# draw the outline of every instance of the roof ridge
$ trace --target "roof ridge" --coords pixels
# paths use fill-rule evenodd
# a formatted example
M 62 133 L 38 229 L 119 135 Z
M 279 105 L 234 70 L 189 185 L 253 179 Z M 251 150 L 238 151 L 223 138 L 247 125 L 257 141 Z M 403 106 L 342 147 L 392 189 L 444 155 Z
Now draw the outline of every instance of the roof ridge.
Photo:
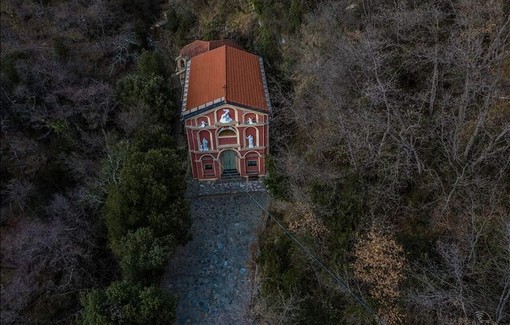
M 224 88 L 225 94 L 224 92 L 224 97 L 227 101 L 228 97 L 227 95 L 228 89 L 228 57 L 227 59 L 228 54 L 227 45 L 223 45 L 225 52 L 225 63 L 224 61 L 225 69 L 225 83 Z

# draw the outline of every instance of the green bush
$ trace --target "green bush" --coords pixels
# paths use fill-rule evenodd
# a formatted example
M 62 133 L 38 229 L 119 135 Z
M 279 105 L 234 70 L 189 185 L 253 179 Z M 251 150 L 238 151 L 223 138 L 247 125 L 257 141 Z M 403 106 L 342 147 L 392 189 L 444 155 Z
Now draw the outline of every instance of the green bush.
M 115 282 L 105 289 L 99 289 L 93 290 L 82 296 L 81 301 L 83 308 L 80 317 L 80 323 L 84 325 L 129 324 L 172 324 L 175 320 L 176 299 L 169 294 L 154 286 L 146 287 L 136 283 L 124 282 Z
M 121 171 L 121 181 L 118 187 L 110 187 L 106 204 L 106 220 L 111 242 L 114 248 L 122 236 L 126 235 L 128 231 L 141 227 L 152 226 L 155 231 L 162 229 L 172 235 L 181 243 L 186 237 L 189 221 L 187 206 L 183 204 L 178 204 L 179 210 L 172 211 L 171 227 L 164 229 L 158 224 L 151 224 L 150 220 L 164 219 L 163 215 L 168 215 L 169 208 L 181 200 L 186 186 L 184 179 L 183 165 L 179 156 L 171 149 L 162 149 L 156 150 L 152 149 L 147 152 L 136 152 L 131 155 Z
M 267 156 L 266 162 L 266 166 L 268 173 L 264 180 L 264 183 L 269 191 L 272 197 L 282 199 L 288 199 L 288 178 L 285 173 L 281 171 L 278 167 L 276 159 L 271 156 Z
M 149 129 L 143 129 L 136 133 L 133 144 L 137 151 L 146 152 L 152 149 L 171 148 L 175 147 L 175 142 L 173 138 L 167 134 L 170 133 L 161 126 L 157 125 Z
M 128 75 L 117 82 L 116 91 L 117 97 L 120 103 L 127 107 L 133 106 L 141 104 L 145 104 L 153 110 L 153 115 L 161 119 L 161 121 L 169 121 L 176 116 L 177 113 L 175 104 L 171 101 L 171 90 L 169 86 L 169 82 L 161 76 L 155 75 L 146 76 L 134 75 Z M 142 68 L 148 71 L 155 67 L 149 67 L 149 63 L 147 66 Z
M 149 283 L 158 276 L 165 266 L 171 253 L 173 253 L 177 245 L 175 239 L 169 235 L 161 237 L 155 237 L 154 233 L 151 228 L 139 228 L 134 232 L 130 232 L 125 236 L 120 239 L 120 244 L 115 250 L 116 255 L 120 258 L 120 266 L 122 270 L 124 279 L 130 281 L 139 281 L 143 283 Z
M 167 66 L 163 57 L 160 53 L 153 51 L 144 51 L 141 55 L 138 60 L 137 67 L 137 71 L 140 76 L 145 77 L 155 76 L 159 76 L 167 80 L 169 76 L 169 69 Z
M 294 268 L 294 262 L 292 258 L 295 248 L 292 241 L 284 234 L 279 231 L 265 239 L 261 248 L 261 254 L 258 262 L 261 266 L 266 279 L 262 284 L 262 293 L 265 295 L 274 295 L 280 292 L 288 295 L 296 288 L 303 284 L 302 280 L 304 275 L 302 269 Z
M 175 199 L 173 202 L 169 203 L 166 210 L 158 213 L 154 213 L 148 216 L 148 223 L 156 235 L 173 234 L 180 244 L 187 242 L 190 239 L 189 234 L 186 230 L 188 229 L 190 224 L 189 215 L 189 207 L 188 202 L 181 198 L 182 199 Z
M 302 5 L 301 0 L 291 0 L 290 7 L 289 5 L 288 19 L 288 23 L 287 25 L 290 32 L 294 32 L 301 26 L 304 9 Z

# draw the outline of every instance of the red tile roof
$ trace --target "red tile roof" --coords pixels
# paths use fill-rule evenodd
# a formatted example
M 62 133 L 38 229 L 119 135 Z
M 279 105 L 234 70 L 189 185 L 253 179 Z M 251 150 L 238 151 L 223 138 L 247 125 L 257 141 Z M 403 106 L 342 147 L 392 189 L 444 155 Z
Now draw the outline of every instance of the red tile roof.
M 243 50 L 240 46 L 234 42 L 230 40 L 221 40 L 207 41 L 197 40 L 183 47 L 180 52 L 181 56 L 188 58 L 188 59 L 203 53 L 217 48 L 226 45 L 236 48 Z
M 222 99 L 229 103 L 242 105 L 267 111 L 269 109 L 265 91 L 263 75 L 260 57 L 230 46 L 223 46 L 193 57 L 190 62 L 190 66 L 187 78 L 187 93 L 183 99 L 183 110 L 186 111 L 211 102 L 215 100 Z

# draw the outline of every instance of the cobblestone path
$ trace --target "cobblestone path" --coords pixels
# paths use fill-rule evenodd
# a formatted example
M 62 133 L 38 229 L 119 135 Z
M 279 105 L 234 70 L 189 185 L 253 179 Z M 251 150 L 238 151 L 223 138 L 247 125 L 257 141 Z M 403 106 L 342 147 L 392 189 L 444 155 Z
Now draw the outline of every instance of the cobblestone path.
M 257 235 L 265 219 L 260 208 L 245 191 L 249 191 L 252 196 L 266 208 L 268 203 L 268 196 L 260 182 L 251 182 L 242 184 L 228 183 L 219 184 L 211 183 L 190 184 L 188 191 L 192 221 L 191 231 L 193 239 L 184 246 L 179 248 L 175 256 L 169 263 L 164 279 L 163 286 L 180 297 L 177 309 L 177 324 L 250 324 L 250 319 L 248 311 L 251 298 Z

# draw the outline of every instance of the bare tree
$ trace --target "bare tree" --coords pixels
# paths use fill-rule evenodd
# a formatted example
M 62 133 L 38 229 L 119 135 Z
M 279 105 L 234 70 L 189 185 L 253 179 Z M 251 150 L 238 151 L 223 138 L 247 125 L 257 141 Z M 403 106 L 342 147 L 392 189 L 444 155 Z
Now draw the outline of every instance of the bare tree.
M 63 195 L 56 195 L 47 208 L 47 214 L 52 217 L 49 222 L 33 221 L 20 221 L 15 228 L 10 230 L 2 239 L 3 244 L 2 265 L 8 264 L 13 266 L 15 271 L 10 282 L 2 288 L 2 322 L 8 324 L 19 322 L 30 322 L 30 314 L 45 306 L 48 300 L 58 300 L 64 309 L 72 305 L 73 300 L 67 297 L 74 297 L 81 288 L 86 287 L 95 281 L 93 254 L 95 247 L 94 240 L 91 234 L 91 226 L 83 217 L 83 212 L 76 208 L 76 204 Z M 48 317 L 58 313 L 60 309 L 56 308 L 44 311 Z
M 433 234 L 427 240 L 444 259 L 436 263 L 432 258 L 410 261 L 415 267 L 410 277 L 424 280 L 415 288 L 404 288 L 423 298 L 419 307 L 410 302 L 409 309 L 427 316 L 422 322 L 437 323 L 440 312 L 434 313 L 435 308 L 444 312 L 443 323 L 475 318 L 475 311 L 481 309 L 496 322 L 508 321 L 508 312 L 499 307 L 507 295 L 507 272 L 506 261 L 500 233 L 494 243 L 488 239 L 490 234 L 504 225 L 509 215 L 510 119 L 505 91 L 505 64 L 509 63 L 510 17 L 503 1 L 462 1 L 414 2 L 408 1 L 364 1 L 358 5 L 340 1 L 324 3 L 310 15 L 292 49 L 284 52 L 298 61 L 291 75 L 294 84 L 293 100 L 278 112 L 280 119 L 290 119 L 289 130 L 294 136 L 283 149 L 281 170 L 287 177 L 292 200 L 314 205 L 320 185 L 326 189 L 320 195 L 320 211 L 325 215 L 339 205 L 335 202 L 347 181 L 355 178 L 363 192 L 359 193 L 367 215 L 361 218 L 361 225 L 370 224 L 372 217 L 396 225 L 396 233 L 412 234 L 412 220 L 422 220 L 428 224 L 421 230 Z M 489 274 L 497 274 L 491 284 L 485 281 Z M 436 243 L 433 238 L 444 239 Z

